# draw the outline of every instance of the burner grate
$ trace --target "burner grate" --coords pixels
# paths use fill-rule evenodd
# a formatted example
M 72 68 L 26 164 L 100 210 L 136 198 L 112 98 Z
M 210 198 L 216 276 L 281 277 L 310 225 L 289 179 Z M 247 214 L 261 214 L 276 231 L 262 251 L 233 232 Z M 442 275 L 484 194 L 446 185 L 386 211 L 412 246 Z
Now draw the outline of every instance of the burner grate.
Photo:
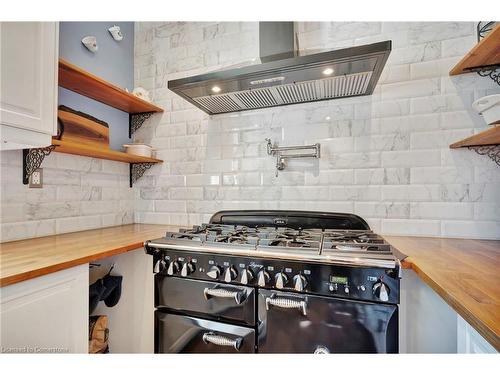
M 378 235 L 368 230 L 331 230 L 311 229 L 303 230 L 285 227 L 261 227 L 255 228 L 238 225 L 210 224 L 203 224 L 190 229 L 186 229 L 176 233 L 170 232 L 166 234 L 166 239 L 186 241 L 214 247 L 238 247 L 242 246 L 253 249 L 279 253 L 294 252 L 313 253 L 326 256 L 334 254 L 345 256 L 360 256 L 369 257 L 376 254 L 383 255 L 391 254 L 391 247 Z

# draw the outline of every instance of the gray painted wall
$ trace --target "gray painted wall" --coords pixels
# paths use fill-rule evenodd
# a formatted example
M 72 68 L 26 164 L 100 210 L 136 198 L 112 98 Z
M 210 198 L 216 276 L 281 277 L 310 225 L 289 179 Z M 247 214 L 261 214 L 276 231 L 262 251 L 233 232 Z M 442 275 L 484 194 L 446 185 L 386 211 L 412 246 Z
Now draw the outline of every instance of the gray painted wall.
M 105 79 L 118 86 L 132 91 L 134 75 L 133 67 L 134 59 L 134 22 L 60 22 L 59 56 L 96 75 Z M 120 150 L 122 145 L 129 142 L 128 133 L 128 114 L 62 88 L 59 88 L 59 103 L 87 113 L 108 123 L 110 130 L 110 148 Z M 99 50 L 94 54 L 87 50 L 80 41 L 86 35 L 96 36 Z M 113 39 L 107 29 L 115 24 L 120 26 L 125 38 L 119 42 Z

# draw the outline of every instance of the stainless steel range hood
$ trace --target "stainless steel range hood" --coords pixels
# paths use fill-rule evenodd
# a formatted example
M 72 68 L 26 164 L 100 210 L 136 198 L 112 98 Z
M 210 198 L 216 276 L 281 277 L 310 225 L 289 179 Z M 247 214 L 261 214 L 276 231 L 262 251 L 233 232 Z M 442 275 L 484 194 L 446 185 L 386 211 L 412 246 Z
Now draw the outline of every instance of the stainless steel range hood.
M 217 114 L 293 104 L 372 94 L 391 50 L 391 40 L 377 43 L 301 56 L 297 53 L 293 22 L 261 22 L 259 26 L 260 38 L 260 63 L 238 68 L 235 68 L 169 81 L 168 88 L 209 114 Z

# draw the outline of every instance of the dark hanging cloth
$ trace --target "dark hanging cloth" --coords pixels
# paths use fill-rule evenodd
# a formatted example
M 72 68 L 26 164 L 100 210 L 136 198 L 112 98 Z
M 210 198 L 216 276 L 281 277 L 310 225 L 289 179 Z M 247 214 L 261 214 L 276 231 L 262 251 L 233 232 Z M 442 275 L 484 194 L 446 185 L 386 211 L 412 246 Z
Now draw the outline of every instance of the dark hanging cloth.
M 100 301 L 104 301 L 107 307 L 112 307 L 118 303 L 121 296 L 122 287 L 122 283 L 123 277 L 111 275 L 112 267 L 105 276 L 99 279 L 89 286 L 89 314 L 92 314 L 95 309 Z

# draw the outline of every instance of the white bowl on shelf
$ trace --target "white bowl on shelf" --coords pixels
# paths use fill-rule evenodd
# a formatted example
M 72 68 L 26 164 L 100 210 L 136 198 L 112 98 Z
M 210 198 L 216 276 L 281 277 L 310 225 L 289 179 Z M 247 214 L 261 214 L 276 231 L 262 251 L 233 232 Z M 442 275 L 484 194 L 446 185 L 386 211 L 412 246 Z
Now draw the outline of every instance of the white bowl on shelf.
M 493 94 L 495 95 L 490 95 L 480 98 L 473 103 L 472 106 L 480 115 L 482 115 L 487 124 L 500 124 L 500 94 Z
M 138 156 L 148 157 L 152 157 L 154 149 L 149 145 L 140 143 L 136 143 L 132 144 L 127 144 L 123 146 L 125 148 L 126 152 L 126 153 Z

